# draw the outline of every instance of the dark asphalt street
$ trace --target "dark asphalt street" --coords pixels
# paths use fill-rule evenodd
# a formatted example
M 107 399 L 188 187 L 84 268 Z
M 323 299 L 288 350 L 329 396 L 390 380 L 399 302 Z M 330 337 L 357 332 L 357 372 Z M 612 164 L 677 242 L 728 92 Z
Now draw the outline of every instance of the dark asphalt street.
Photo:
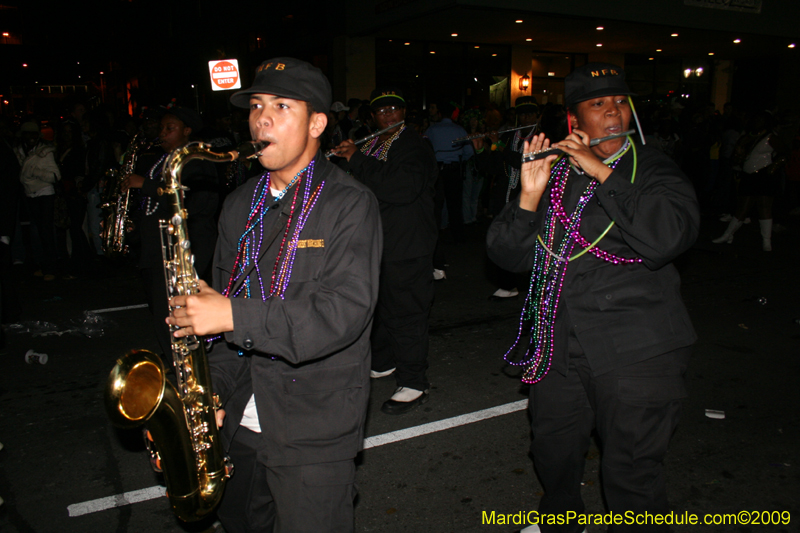
M 157 349 L 147 309 L 139 308 L 102 313 L 100 322 L 85 320 L 84 311 L 143 304 L 144 300 L 135 268 L 105 268 L 89 278 L 46 283 L 20 270 L 18 288 L 26 303 L 21 327 L 6 327 L 8 346 L 0 358 L 0 441 L 5 445 L 0 455 L 0 531 L 9 533 L 86 532 L 175 532 L 208 530 L 210 523 L 184 527 L 173 517 L 163 497 L 127 504 L 123 493 L 158 491 L 159 480 L 149 467 L 138 430 L 118 431 L 109 424 L 103 406 L 103 389 L 114 360 L 131 348 Z M 800 218 L 786 221 L 787 230 L 774 236 L 772 253 L 761 252 L 757 223 L 742 228 L 731 246 L 710 244 L 726 225 L 709 217 L 695 247 L 679 259 L 684 297 L 699 335 L 688 375 L 690 395 L 668 457 L 668 490 L 675 513 L 738 513 L 742 511 L 789 511 L 789 525 L 719 525 L 675 526 L 673 531 L 800 531 L 800 338 Z M 358 457 L 356 532 L 513 532 L 517 526 L 482 524 L 483 513 L 509 514 L 534 510 L 542 493 L 528 456 L 529 424 L 524 409 L 366 450 Z M 467 244 L 444 244 L 448 259 L 447 280 L 437 284 L 437 296 L 431 319 L 430 402 L 405 416 L 389 417 L 378 409 L 394 388 L 391 377 L 374 381 L 366 435 L 375 436 L 525 400 L 528 390 L 517 379 L 518 370 L 504 366 L 502 355 L 516 334 L 521 299 L 500 303 L 486 301 L 494 289 L 484 276 L 484 252 L 481 229 L 475 228 Z M 604 513 L 598 476 L 600 453 L 593 447 L 586 466 L 584 494 L 589 512 Z M 25 364 L 24 355 L 30 349 L 49 355 L 47 365 Z M 725 419 L 707 418 L 705 409 L 724 411 Z M 589 533 L 605 531 L 605 526 L 589 526 Z

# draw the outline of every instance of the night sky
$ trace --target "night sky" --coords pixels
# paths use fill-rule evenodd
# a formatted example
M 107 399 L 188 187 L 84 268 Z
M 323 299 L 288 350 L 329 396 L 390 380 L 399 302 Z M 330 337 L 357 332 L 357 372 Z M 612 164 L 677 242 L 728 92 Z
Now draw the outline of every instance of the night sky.
M 330 54 L 332 37 L 343 27 L 343 16 L 322 2 L 289 3 L 242 1 L 221 3 L 204 0 L 182 1 L 132 0 L 87 0 L 79 4 L 75 2 L 0 0 L 5 9 L 0 10 L 1 31 L 21 40 L 21 45 L 3 45 L 0 64 L 3 73 L 0 90 L 7 91 L 9 86 L 88 84 L 99 92 L 102 72 L 108 95 L 115 91 L 119 94 L 128 79 L 138 79 L 140 90 L 138 97 L 144 104 L 157 105 L 165 104 L 174 96 L 185 101 L 196 99 L 190 85 L 197 84 L 203 93 L 208 91 L 208 60 L 238 57 L 246 85 L 255 66 L 264 59 L 281 55 L 291 55 L 312 61 L 315 56 Z

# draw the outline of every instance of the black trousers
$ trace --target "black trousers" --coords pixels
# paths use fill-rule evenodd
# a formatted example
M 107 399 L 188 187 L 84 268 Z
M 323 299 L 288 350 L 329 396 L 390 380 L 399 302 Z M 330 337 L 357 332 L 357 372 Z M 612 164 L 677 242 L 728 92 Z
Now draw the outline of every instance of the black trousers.
M 217 513 L 227 533 L 315 533 L 319 532 L 348 533 L 354 531 L 355 465 L 354 460 L 298 466 L 268 467 L 255 459 L 261 435 L 239 426 L 229 452 L 235 468 L 233 475 L 226 484 L 224 495 Z
M 564 513 L 574 511 L 579 514 L 585 510 L 580 491 L 591 432 L 595 427 L 600 440 L 603 491 L 610 511 L 621 514 L 627 511 L 665 513 L 669 511 L 663 465 L 669 441 L 680 418 L 682 398 L 686 396 L 684 376 L 691 351 L 690 346 L 597 376 L 593 374 L 576 338 L 570 337 L 570 362 L 567 377 L 552 371 L 540 382 L 531 386 L 529 407 L 532 419 L 533 440 L 531 448 L 537 473 L 546 492 L 539 505 L 539 513 Z M 668 531 L 668 526 L 638 526 L 614 525 L 613 533 Z M 580 532 L 584 527 L 576 522 L 561 526 L 540 525 L 542 532 Z
M 54 213 L 55 201 L 55 194 L 35 197 L 27 197 L 27 204 L 31 222 L 36 226 L 42 249 L 41 267 L 44 274 L 54 274 L 56 269 L 57 255 L 55 236 Z
M 462 207 L 463 201 L 463 177 L 460 163 L 456 162 L 454 163 L 439 163 L 440 170 L 439 177 L 443 183 L 445 199 L 447 207 L 448 219 L 448 224 L 453 238 L 456 243 L 464 242 L 464 228 Z
M 428 351 L 428 321 L 435 291 L 434 286 L 432 256 L 422 257 L 400 261 L 386 261 L 381 264 L 379 295 L 372 333 L 372 370 L 383 371 L 396 368 L 395 376 L 398 386 L 424 391 L 430 387 L 426 376 Z

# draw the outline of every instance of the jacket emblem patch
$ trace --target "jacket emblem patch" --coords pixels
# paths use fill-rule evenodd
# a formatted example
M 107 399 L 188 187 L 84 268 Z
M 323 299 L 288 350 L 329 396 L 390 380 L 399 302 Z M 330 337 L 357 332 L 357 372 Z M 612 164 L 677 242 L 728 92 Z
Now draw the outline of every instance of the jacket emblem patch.
M 302 240 L 297 240 L 297 249 L 304 248 L 324 248 L 325 246 L 324 239 L 306 239 Z

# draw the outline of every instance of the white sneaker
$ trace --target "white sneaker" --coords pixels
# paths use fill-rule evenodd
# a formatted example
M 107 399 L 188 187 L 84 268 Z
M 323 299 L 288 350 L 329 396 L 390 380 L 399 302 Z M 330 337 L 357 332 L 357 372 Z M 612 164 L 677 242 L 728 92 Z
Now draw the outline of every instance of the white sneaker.
M 394 373 L 396 369 L 397 368 L 392 368 L 390 369 L 385 371 L 379 372 L 370 370 L 370 377 L 374 379 L 377 379 L 388 376 Z
M 434 280 L 438 281 L 441 280 L 446 279 L 446 274 L 444 270 L 439 269 L 435 269 L 434 268 L 433 273 Z
M 413 389 L 406 387 L 399 387 L 390 399 L 394 401 L 401 402 L 411 402 L 415 400 L 424 394 L 424 391 Z
M 490 296 L 490 300 L 495 300 L 495 301 L 504 299 L 509 298 L 513 298 L 519 295 L 519 291 L 515 288 L 511 290 L 498 289 Z
M 428 391 L 422 391 L 405 387 L 399 387 L 390 399 L 383 403 L 381 407 L 381 412 L 391 415 L 400 415 L 408 412 L 427 401 L 429 396 Z

